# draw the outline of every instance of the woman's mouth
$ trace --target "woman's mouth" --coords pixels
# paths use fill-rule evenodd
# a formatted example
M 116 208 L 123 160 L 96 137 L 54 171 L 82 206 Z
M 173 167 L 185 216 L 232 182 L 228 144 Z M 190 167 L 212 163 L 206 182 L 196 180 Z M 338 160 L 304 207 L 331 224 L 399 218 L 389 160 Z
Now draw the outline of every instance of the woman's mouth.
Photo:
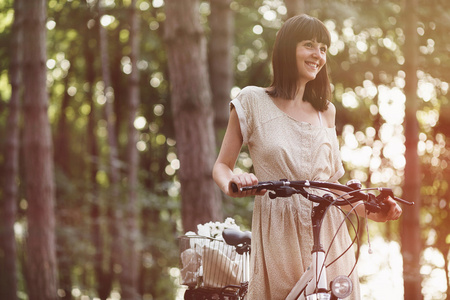
M 306 62 L 306 64 L 312 68 L 317 69 L 319 68 L 319 64 L 318 63 L 310 62 Z

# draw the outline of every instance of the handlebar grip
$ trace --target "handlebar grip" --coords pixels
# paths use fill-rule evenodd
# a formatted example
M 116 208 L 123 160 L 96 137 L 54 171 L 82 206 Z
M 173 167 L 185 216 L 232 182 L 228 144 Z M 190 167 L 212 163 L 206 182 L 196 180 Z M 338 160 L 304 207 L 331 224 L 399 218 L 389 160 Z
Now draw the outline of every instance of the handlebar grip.
M 239 189 L 236 183 L 232 182 L 230 182 L 230 185 L 233 192 L 235 193 L 239 192 Z

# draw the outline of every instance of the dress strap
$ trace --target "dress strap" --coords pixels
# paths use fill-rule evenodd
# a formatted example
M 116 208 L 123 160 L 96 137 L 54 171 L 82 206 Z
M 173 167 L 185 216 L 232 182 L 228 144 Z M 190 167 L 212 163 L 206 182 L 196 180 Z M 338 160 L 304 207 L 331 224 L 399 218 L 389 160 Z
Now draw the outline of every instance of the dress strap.
M 322 118 L 321 113 L 319 110 L 318 115 L 321 128 L 322 126 L 323 128 L 322 122 Z

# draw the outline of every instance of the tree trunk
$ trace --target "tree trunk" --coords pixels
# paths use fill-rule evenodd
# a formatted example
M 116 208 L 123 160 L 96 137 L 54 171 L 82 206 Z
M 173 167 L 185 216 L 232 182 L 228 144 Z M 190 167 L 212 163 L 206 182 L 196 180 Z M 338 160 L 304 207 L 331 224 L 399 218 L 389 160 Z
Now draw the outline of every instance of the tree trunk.
M 234 79 L 232 51 L 230 51 L 234 43 L 234 14 L 230 7 L 232 0 L 210 0 L 211 11 L 209 22 L 211 31 L 209 45 L 209 60 L 210 82 L 212 93 L 213 105 L 215 118 L 214 123 L 217 142 L 221 140 L 222 133 L 227 125 L 229 114 L 230 92 L 232 88 Z
M 129 79 L 129 92 L 128 99 L 129 109 L 128 125 L 127 164 L 128 167 L 127 172 L 127 191 L 128 197 L 125 205 L 126 211 L 124 215 L 125 221 L 122 228 L 124 241 L 125 260 L 122 265 L 123 269 L 121 274 L 122 294 L 123 299 L 140 299 L 139 290 L 139 267 L 140 255 L 138 247 L 140 243 L 140 234 L 138 224 L 138 180 L 139 154 L 137 148 L 138 136 L 139 132 L 135 128 L 134 121 L 136 120 L 138 108 L 140 103 L 139 76 L 139 71 L 137 66 L 137 62 L 139 55 L 139 40 L 138 36 L 139 30 L 139 18 L 136 7 L 136 0 L 132 0 L 130 8 L 130 44 L 131 52 L 130 57 L 132 69 Z
M 16 219 L 17 212 L 18 188 L 19 162 L 19 151 L 20 129 L 19 119 L 21 108 L 22 62 L 22 53 L 23 45 L 22 32 L 23 20 L 22 7 L 23 1 L 18 0 L 14 2 L 14 20 L 11 37 L 11 66 L 9 71 L 11 86 L 11 97 L 8 106 L 8 117 L 6 127 L 4 163 L 3 173 L 8 175 L 3 177 L 3 197 L 1 198 L 0 221 L 0 243 L 1 278 L 5 279 L 0 285 L 0 294 L 6 299 L 17 300 L 17 283 L 18 277 L 17 273 L 16 258 L 17 253 L 14 226 Z
M 403 210 L 402 227 L 402 244 L 403 264 L 404 286 L 404 298 L 410 300 L 423 299 L 421 291 L 420 259 L 422 247 L 420 236 L 420 226 L 419 221 L 421 204 L 420 191 L 421 184 L 419 159 L 417 150 L 419 131 L 416 115 L 418 107 L 417 89 L 418 85 L 418 81 L 416 73 L 418 68 L 418 44 L 417 25 L 418 21 L 416 11 L 415 11 L 418 6 L 417 0 L 406 0 L 405 7 L 405 42 L 404 46 L 406 79 L 405 86 L 406 103 L 405 120 L 405 143 L 406 149 L 405 156 L 406 160 L 405 173 L 405 178 L 403 192 L 403 197 L 410 201 L 414 201 L 415 205 L 411 207 L 407 207 Z
M 107 32 L 106 28 L 99 24 L 99 42 L 101 57 L 102 77 L 104 84 L 104 94 L 106 101 L 104 105 L 104 110 L 107 126 L 107 132 L 109 151 L 109 157 L 110 201 L 108 201 L 108 227 L 109 233 L 112 239 L 111 246 L 112 264 L 121 268 L 122 262 L 124 261 L 122 248 L 123 246 L 120 228 L 122 222 L 121 217 L 122 209 L 120 203 L 119 187 L 120 175 L 119 169 L 118 146 L 116 131 L 116 118 L 113 107 L 114 93 L 111 83 L 111 76 L 108 51 L 109 52 Z M 100 21 L 103 14 L 102 0 L 97 0 L 98 20 Z M 124 285 L 120 281 L 120 286 Z
M 35 0 L 27 3 L 24 7 L 24 46 L 24 121 L 24 165 L 26 177 L 25 188 L 25 194 L 28 205 L 26 213 L 28 224 L 28 235 L 26 243 L 27 254 L 26 259 L 28 273 L 27 278 L 28 295 L 30 300 L 50 300 L 57 299 L 57 270 L 55 243 L 54 186 L 53 154 L 51 132 L 47 111 L 48 105 L 46 67 L 46 13 L 47 1 L 41 0 Z
M 108 50 L 109 52 L 107 33 L 106 29 L 99 23 L 99 34 L 100 38 L 99 45 L 101 55 L 102 77 L 104 85 L 104 94 L 106 101 L 104 105 L 105 111 L 105 117 L 107 122 L 108 142 L 109 148 L 110 178 L 112 187 L 114 191 L 113 196 L 117 196 L 114 200 L 118 199 L 118 186 L 120 174 L 119 175 L 118 143 L 116 133 L 116 121 L 113 108 L 114 94 L 111 83 L 111 77 L 109 59 Z M 98 0 L 99 22 L 103 14 L 102 1 Z
M 287 10 L 287 13 L 286 17 L 287 19 L 297 15 L 299 15 L 303 13 L 306 13 L 306 4 L 304 0 L 284 0 L 285 5 Z
M 61 107 L 59 115 L 59 119 L 56 128 L 54 141 L 55 157 L 54 155 L 55 168 L 67 178 L 72 179 L 70 164 L 71 160 L 70 153 L 70 135 L 67 117 L 65 112 L 73 99 L 66 91 L 63 96 L 61 103 Z M 71 292 L 73 287 L 72 280 L 71 271 L 73 263 L 73 257 L 67 255 L 67 251 L 70 251 L 72 245 L 70 245 L 70 236 L 66 234 L 57 234 L 56 238 L 58 246 L 56 250 L 58 265 L 59 284 L 58 288 L 63 291 L 61 300 L 71 300 L 72 296 Z M 56 206 L 58 213 L 56 219 L 59 229 L 63 228 L 67 228 L 75 225 L 72 219 L 66 215 L 60 213 L 69 207 L 65 205 L 67 197 L 62 188 L 57 186 L 55 191 L 56 195 Z M 68 90 L 71 70 L 69 69 L 67 74 L 64 79 L 65 90 Z
M 220 194 L 213 181 L 211 173 L 215 158 L 215 139 L 213 121 L 213 113 L 207 64 L 206 41 L 203 30 L 199 21 L 199 0 L 178 1 L 174 0 L 168 0 L 165 5 L 166 11 L 165 34 L 168 50 L 168 62 L 172 92 L 172 111 L 174 119 L 177 147 L 177 152 L 181 166 L 178 172 L 181 184 L 182 216 L 184 230 L 196 230 L 196 225 L 213 220 L 218 222 L 221 218 L 221 209 Z
M 111 293 L 113 277 L 111 257 L 105 249 L 110 249 L 104 245 L 109 239 L 108 232 L 102 230 L 102 219 L 101 208 L 102 204 L 96 177 L 99 170 L 99 147 L 97 141 L 97 125 L 98 119 L 94 97 L 94 90 L 96 73 L 94 67 L 95 59 L 94 55 L 95 49 L 89 46 L 93 40 L 97 39 L 99 32 L 95 26 L 87 31 L 84 37 L 84 53 L 86 69 L 85 75 L 88 86 L 85 97 L 91 107 L 88 117 L 87 133 L 89 162 L 89 174 L 88 181 L 89 191 L 92 196 L 92 204 L 90 210 L 91 221 L 92 223 L 91 234 L 92 244 L 94 249 L 93 260 L 93 267 L 97 284 L 96 288 L 98 297 L 102 300 L 106 300 Z M 89 14 L 86 14 L 86 23 L 93 17 Z M 84 2 L 84 5 L 89 8 L 88 2 Z M 96 26 L 101 26 L 97 21 Z

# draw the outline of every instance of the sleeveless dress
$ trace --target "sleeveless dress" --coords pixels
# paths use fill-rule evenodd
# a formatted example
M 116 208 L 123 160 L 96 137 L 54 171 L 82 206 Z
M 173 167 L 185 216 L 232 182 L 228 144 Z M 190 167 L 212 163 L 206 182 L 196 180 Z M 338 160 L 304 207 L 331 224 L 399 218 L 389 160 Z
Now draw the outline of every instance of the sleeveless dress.
M 244 142 L 248 147 L 253 162 L 255 174 L 259 181 L 286 179 L 293 180 L 337 181 L 344 173 L 335 129 L 299 122 L 280 110 L 266 93 L 264 88 L 250 86 L 243 89 L 237 97 L 231 101 L 231 105 L 236 109 Z M 270 199 L 267 192 L 265 195 L 255 197 L 252 225 L 251 277 L 249 287 L 248 300 L 270 299 L 271 300 L 284 299 L 310 264 L 313 241 L 312 235 L 311 214 L 312 203 L 300 195 L 294 195 L 289 198 Z M 338 232 L 344 218 L 343 214 L 334 207 L 328 211 L 321 232 L 322 243 L 327 251 L 336 230 L 338 234 L 334 240 L 326 261 L 331 262 L 349 247 L 351 240 L 345 223 Z M 338 275 L 350 274 L 355 262 L 355 255 L 353 248 L 327 269 L 328 282 Z M 351 276 L 354 287 L 352 295 L 346 299 L 360 299 L 358 277 L 355 269 Z

